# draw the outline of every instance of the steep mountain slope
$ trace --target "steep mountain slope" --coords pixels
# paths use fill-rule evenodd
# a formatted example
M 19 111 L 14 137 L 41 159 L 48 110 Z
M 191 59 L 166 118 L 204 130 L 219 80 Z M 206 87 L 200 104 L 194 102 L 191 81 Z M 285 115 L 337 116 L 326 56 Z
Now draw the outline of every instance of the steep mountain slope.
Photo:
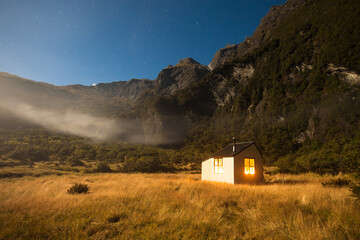
M 53 130 L 84 136 L 99 140 L 110 139 L 116 137 L 127 141 L 140 142 L 144 141 L 143 132 L 140 121 L 135 117 L 129 114 L 133 108 L 130 100 L 119 100 L 116 98 L 110 98 L 104 95 L 98 90 L 100 88 L 76 85 L 61 87 L 54 86 L 50 84 L 36 82 L 5 73 L 0 73 L 0 83 L 2 87 L 0 90 L 0 128 L 24 128 L 36 126 L 44 127 Z
M 0 73 L 0 82 L 2 86 L 0 90 L 1 98 L 1 102 L 9 104 L 13 104 L 26 103 L 41 108 L 51 108 L 55 110 L 68 109 L 74 109 L 84 108 L 83 110 L 95 113 L 102 109 L 91 110 L 95 107 L 96 102 L 106 102 L 105 96 L 97 91 L 97 87 L 91 87 L 79 85 L 73 85 L 62 87 L 58 87 L 50 84 L 33 81 L 5 73 Z M 118 104 L 116 108 L 126 107 L 126 104 Z M 104 114 L 106 112 L 100 112 L 100 114 Z
M 273 25 L 262 22 L 263 26 L 273 26 L 272 30 L 257 48 L 246 54 L 235 55 L 224 64 L 216 68 L 201 81 L 177 93 L 168 101 L 170 105 L 177 105 L 185 118 L 188 130 L 185 149 L 196 151 L 198 155 L 205 152 L 210 153 L 224 145 L 234 136 L 244 141 L 255 140 L 260 147 L 267 161 L 271 163 L 276 161 L 283 162 L 284 170 L 301 171 L 313 170 L 324 172 L 350 171 L 359 164 L 357 155 L 345 150 L 360 147 L 359 131 L 360 127 L 360 65 L 360 32 L 356 25 L 360 20 L 360 7 L 357 1 L 335 1 L 315 0 L 305 2 L 293 11 L 287 11 L 287 17 Z M 284 6 L 303 1 L 289 1 Z
M 159 145 L 177 145 L 182 143 L 187 133 L 188 128 L 183 114 L 175 101 L 170 100 L 171 96 L 184 89 L 194 84 L 196 84 L 208 74 L 210 73 L 210 69 L 206 66 L 199 63 L 191 58 L 180 59 L 176 65 L 172 66 L 171 65 L 161 71 L 153 82 L 153 89 L 144 92 L 142 98 L 138 99 L 136 110 L 138 116 L 141 116 L 144 131 L 145 143 Z

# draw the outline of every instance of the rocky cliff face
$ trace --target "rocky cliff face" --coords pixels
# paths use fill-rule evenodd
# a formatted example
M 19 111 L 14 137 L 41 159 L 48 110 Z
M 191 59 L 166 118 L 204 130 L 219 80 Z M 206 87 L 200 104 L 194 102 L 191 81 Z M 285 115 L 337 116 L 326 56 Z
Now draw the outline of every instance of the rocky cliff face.
M 233 45 L 228 44 L 226 47 L 221 49 L 216 52 L 210 64 L 209 63 L 209 68 L 213 70 L 215 68 L 222 65 L 228 61 L 235 58 L 237 55 L 237 51 L 238 45 L 236 44 L 231 44 Z
M 226 62 L 236 57 L 239 58 L 249 53 L 253 50 L 260 46 L 266 39 L 270 38 L 273 31 L 277 26 L 281 23 L 291 14 L 301 7 L 306 0 L 290 0 L 282 5 L 278 6 L 273 6 L 269 11 L 265 17 L 263 18 L 251 37 L 246 38 L 244 42 L 237 44 L 229 45 L 215 53 L 214 57 L 209 65 L 209 68 L 213 69 L 220 66 Z
M 143 122 L 143 126 L 145 134 L 145 141 L 149 144 L 175 144 L 183 141 L 187 133 L 187 129 L 184 116 L 178 105 L 173 101 L 168 101 L 168 99 L 174 96 L 178 92 L 198 82 L 208 74 L 210 73 L 210 69 L 206 66 L 199 63 L 191 58 L 180 59 L 177 64 L 173 66 L 169 66 L 161 71 L 158 76 L 153 82 L 153 88 L 148 93 L 147 99 L 145 104 L 141 103 L 143 106 L 140 114 Z
M 100 83 L 95 86 L 94 87 L 95 91 L 99 92 L 102 95 L 111 98 L 120 98 L 124 100 L 136 101 L 143 93 L 145 91 L 149 89 L 152 89 L 154 85 L 152 80 L 147 79 L 132 79 L 128 81 L 123 81 L 108 83 Z
M 199 63 L 191 58 L 186 58 L 181 60 L 174 66 L 170 66 L 162 70 L 154 81 L 154 88 L 153 92 L 157 95 L 171 95 L 180 90 L 185 88 L 190 85 L 201 80 L 204 76 L 210 72 L 210 69 L 206 66 Z

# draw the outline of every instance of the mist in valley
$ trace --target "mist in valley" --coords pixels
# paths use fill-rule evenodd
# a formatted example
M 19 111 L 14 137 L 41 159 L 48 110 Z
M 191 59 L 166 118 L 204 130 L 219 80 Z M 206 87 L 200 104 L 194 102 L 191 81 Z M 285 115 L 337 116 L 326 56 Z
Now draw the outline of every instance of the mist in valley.
M 97 96 L 94 96 L 94 102 L 98 104 L 90 103 L 91 95 L 84 99 L 74 98 L 72 94 L 62 88 L 47 84 L 43 84 L 8 76 L 2 76 L 0 79 L 1 86 L 0 91 L 0 123 L 3 128 L 7 126 L 16 127 L 23 127 L 36 126 L 46 128 L 46 129 L 79 136 L 89 138 L 95 141 L 104 141 L 116 139 L 132 143 L 144 143 L 143 128 L 140 121 L 134 118 L 120 118 L 110 117 L 102 114 L 102 112 L 107 106 L 100 108 L 101 104 L 96 102 Z

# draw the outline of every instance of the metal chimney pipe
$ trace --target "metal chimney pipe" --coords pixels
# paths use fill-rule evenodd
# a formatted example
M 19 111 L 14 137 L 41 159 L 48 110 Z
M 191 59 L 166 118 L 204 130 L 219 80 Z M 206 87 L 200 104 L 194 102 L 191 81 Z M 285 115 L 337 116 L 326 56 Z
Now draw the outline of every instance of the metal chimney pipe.
M 236 145 L 235 141 L 236 141 L 235 137 L 233 137 L 233 152 L 237 151 L 236 150 Z

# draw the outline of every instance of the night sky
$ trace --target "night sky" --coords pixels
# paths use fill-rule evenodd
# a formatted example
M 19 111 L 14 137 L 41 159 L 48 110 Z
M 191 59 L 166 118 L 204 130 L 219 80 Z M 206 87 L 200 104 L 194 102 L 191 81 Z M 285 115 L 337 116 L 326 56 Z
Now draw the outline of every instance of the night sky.
M 283 4 L 286 0 L 239 0 L 235 1 L 209 0 L 122 0 L 115 1 L 105 0 L 98 1 L 76 0 L 30 0 L 0 0 L 0 71 L 6 72 L 37 81 L 46 82 L 57 85 L 79 84 L 90 85 L 94 83 L 127 80 L 134 78 L 144 78 L 155 79 L 160 70 L 170 65 L 175 65 L 180 58 L 191 57 L 203 64 L 208 65 L 216 51 L 227 44 L 239 43 L 252 34 L 271 6 Z

